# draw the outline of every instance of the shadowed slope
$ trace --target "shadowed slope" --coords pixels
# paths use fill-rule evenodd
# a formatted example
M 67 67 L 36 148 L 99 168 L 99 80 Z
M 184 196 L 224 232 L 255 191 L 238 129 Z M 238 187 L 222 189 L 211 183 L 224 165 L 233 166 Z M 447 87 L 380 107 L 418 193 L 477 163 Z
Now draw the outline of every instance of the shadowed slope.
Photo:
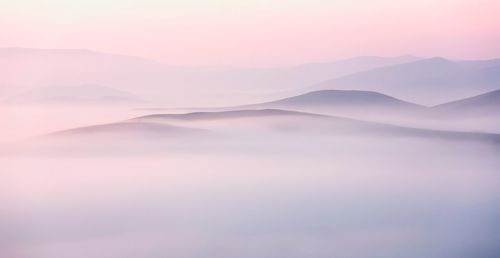
M 393 97 L 376 92 L 371 91 L 349 90 L 322 90 L 320 91 L 315 91 L 300 95 L 275 101 L 268 102 L 260 104 L 255 104 L 258 106 L 291 106 L 298 107 L 303 106 L 342 107 L 363 108 L 376 107 L 399 108 L 417 108 L 422 107 L 416 104 L 400 100 Z

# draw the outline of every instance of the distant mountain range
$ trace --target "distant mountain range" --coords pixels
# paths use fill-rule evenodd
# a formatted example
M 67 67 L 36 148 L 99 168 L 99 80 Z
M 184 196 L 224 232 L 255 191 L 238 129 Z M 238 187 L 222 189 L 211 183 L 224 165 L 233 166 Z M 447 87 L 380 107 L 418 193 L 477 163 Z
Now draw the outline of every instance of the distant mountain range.
M 86 50 L 70 49 L 66 50 L 62 49 L 58 50 L 11 48 L 0 49 L 0 67 L 9 76 L 1 76 L 0 83 L 3 87 L 0 92 L 0 96 L 7 98 L 21 94 L 26 91 L 38 88 L 52 87 L 52 85 L 73 85 L 91 84 L 104 85 L 121 90 L 142 93 L 141 87 L 151 84 L 152 87 L 159 77 L 166 70 L 173 69 L 168 66 L 160 63 L 145 59 L 127 56 L 102 53 Z
M 380 121 L 392 121 L 395 119 L 399 121 L 404 121 L 433 120 L 442 118 L 459 119 L 467 119 L 471 117 L 481 118 L 485 118 L 493 116 L 500 116 L 500 90 L 493 91 L 476 96 L 450 102 L 434 106 L 424 106 L 395 98 L 381 93 L 370 91 L 348 90 L 320 90 L 272 101 L 254 104 L 236 106 L 213 108 L 186 108 L 181 110 L 222 111 L 228 111 L 246 109 L 282 109 L 303 112 L 307 112 Z M 148 111 L 168 111 L 171 109 L 153 108 L 142 109 Z M 177 115 L 169 115 L 169 117 L 174 117 Z
M 357 110 L 361 112 L 368 112 L 372 111 L 383 112 L 397 112 L 406 111 L 423 112 L 444 113 L 460 115 L 473 115 L 477 116 L 494 115 L 500 115 L 500 90 L 497 90 L 474 96 L 429 107 L 416 104 L 398 99 L 381 93 L 370 91 L 348 90 L 319 90 L 296 96 L 259 104 L 240 106 L 247 108 L 278 108 L 302 110 L 331 111 L 336 111 Z
M 301 86 L 309 85 L 326 80 L 377 68 L 402 64 L 413 62 L 421 59 L 421 58 L 409 55 L 403 55 L 405 56 L 391 57 L 364 56 L 330 62 L 318 63 L 313 63 L 298 65 L 294 67 L 286 68 L 282 69 L 285 75 L 289 77 L 295 81 L 299 81 Z
M 441 58 L 429 58 L 408 63 L 385 67 L 378 68 L 332 79 L 312 86 L 309 90 L 332 89 L 344 89 L 376 91 L 411 100 L 424 104 L 436 104 L 448 101 L 452 99 L 462 98 L 493 90 L 500 89 L 500 59 L 477 61 L 454 61 Z
M 402 56 L 389 58 L 368 56 L 323 63 L 304 64 L 290 67 L 270 68 L 179 67 L 137 57 L 102 53 L 86 50 L 63 50 L 4 48 L 0 50 L 0 67 L 5 75 L 0 78 L 0 98 L 4 99 L 17 95 L 29 89 L 45 87 L 49 85 L 72 85 L 91 84 L 106 85 L 119 90 L 128 91 L 140 97 L 173 105 L 195 105 L 212 95 L 222 102 L 231 100 L 239 96 L 237 103 L 243 101 L 250 102 L 272 96 L 276 98 L 321 90 L 354 90 L 379 92 L 421 104 L 432 105 L 500 89 L 500 59 L 484 60 L 450 60 L 438 57 L 434 58 L 420 58 L 412 56 Z
M 394 65 L 418 60 L 417 56 L 404 56 L 391 58 L 377 57 L 361 57 L 331 62 L 307 64 L 289 67 L 269 68 L 180 67 L 141 58 L 96 52 L 87 50 L 59 50 L 37 49 L 5 48 L 0 50 L 0 67 L 6 76 L 0 77 L 0 82 L 3 86 L 0 90 L 0 97 L 10 97 L 32 88 L 54 85 L 65 85 L 98 84 L 132 92 L 146 98 L 150 97 L 154 100 L 174 101 L 178 99 L 178 94 L 185 93 L 212 95 L 233 93 L 244 94 L 252 93 L 265 94 L 293 89 L 299 89 L 329 79 L 383 66 Z
M 367 91 L 322 90 L 269 102 L 251 105 L 232 107 L 228 110 L 274 108 L 316 113 L 389 123 L 426 128 L 437 128 L 449 130 L 464 130 L 477 131 L 500 132 L 500 90 L 493 91 L 479 95 L 434 106 L 422 106 L 379 93 Z

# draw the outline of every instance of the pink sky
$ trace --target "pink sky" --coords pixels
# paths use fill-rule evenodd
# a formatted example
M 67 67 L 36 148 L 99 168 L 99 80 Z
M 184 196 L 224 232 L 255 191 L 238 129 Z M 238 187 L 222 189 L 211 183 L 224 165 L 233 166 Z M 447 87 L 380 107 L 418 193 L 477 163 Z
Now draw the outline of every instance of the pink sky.
M 283 0 L 241 0 L 237 1 L 223 0 L 14 0 L 0 3 L 0 47 L 67 48 L 77 48 L 147 57 L 173 64 L 192 65 L 216 64 L 221 65 L 278 65 L 337 59 L 360 55 L 373 55 L 392 56 L 406 54 L 472 59 L 500 57 L 500 1 L 496 0 Z

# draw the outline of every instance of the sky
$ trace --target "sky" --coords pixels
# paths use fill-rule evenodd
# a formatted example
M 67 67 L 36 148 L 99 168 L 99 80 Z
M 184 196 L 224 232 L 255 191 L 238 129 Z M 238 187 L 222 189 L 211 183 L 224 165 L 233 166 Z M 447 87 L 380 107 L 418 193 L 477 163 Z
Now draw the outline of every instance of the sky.
M 51 48 L 76 48 L 146 57 L 171 64 L 184 65 L 236 65 L 253 66 L 286 65 L 310 62 L 318 62 L 363 55 L 395 56 L 409 54 L 425 57 L 440 56 L 463 59 L 483 59 L 500 57 L 500 1 L 495 0 L 289 0 L 78 0 L 0 0 L 0 47 Z

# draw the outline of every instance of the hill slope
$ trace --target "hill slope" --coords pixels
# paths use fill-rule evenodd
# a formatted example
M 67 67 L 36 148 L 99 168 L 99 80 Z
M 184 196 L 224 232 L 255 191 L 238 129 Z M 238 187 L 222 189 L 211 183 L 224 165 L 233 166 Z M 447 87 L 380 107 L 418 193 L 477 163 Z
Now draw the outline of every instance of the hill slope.
M 198 128 L 209 129 L 215 131 L 235 133 L 242 130 L 244 138 L 258 132 L 277 132 L 281 135 L 289 133 L 318 133 L 333 136 L 351 135 L 359 137 L 418 137 L 448 140 L 470 140 L 485 141 L 495 143 L 500 143 L 500 135 L 495 134 L 459 132 L 452 131 L 423 129 L 386 124 L 332 116 L 320 115 L 312 113 L 299 112 L 275 109 L 265 109 L 261 110 L 241 110 L 218 112 L 200 112 L 181 114 L 159 114 L 144 116 L 129 120 L 138 123 L 153 123 L 197 126 Z
M 283 99 L 260 104 L 256 105 L 271 106 L 283 106 L 288 107 L 311 106 L 334 107 L 342 107 L 363 108 L 376 107 L 399 108 L 416 108 L 420 107 L 419 105 L 404 101 L 376 92 L 371 91 L 349 90 L 321 90 Z
M 467 115 L 478 116 L 478 117 L 488 115 L 500 115 L 500 90 L 490 92 L 468 98 L 454 101 L 438 105 L 431 108 L 433 112 L 452 114 L 459 116 Z

